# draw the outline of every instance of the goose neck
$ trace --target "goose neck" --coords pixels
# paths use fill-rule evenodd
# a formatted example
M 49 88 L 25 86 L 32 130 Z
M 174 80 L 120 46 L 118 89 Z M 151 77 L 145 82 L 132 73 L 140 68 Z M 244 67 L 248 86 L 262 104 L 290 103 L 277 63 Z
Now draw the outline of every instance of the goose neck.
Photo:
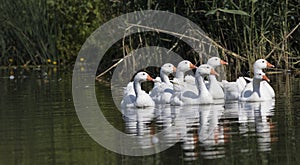
M 141 83 L 138 81 L 134 81 L 134 90 L 136 94 L 137 98 L 138 96 L 142 91 L 141 87 Z
M 175 77 L 180 81 L 183 82 L 184 78 L 184 72 L 180 70 L 179 69 L 176 73 Z
M 199 94 L 201 93 L 205 93 L 207 91 L 208 93 L 208 91 L 204 82 L 204 78 L 201 76 L 197 76 L 196 79 L 196 83 L 198 88 Z
M 261 80 L 254 78 L 253 81 L 253 92 L 256 92 L 259 96 L 260 98 L 260 84 Z
M 253 71 L 254 69 L 254 73 L 262 72 L 262 69 L 257 67 L 258 66 L 254 66 Z
M 170 80 L 169 79 L 168 75 L 162 72 L 160 72 L 160 76 L 163 83 L 164 82 L 167 84 L 171 84 Z
M 216 76 L 214 75 L 209 75 L 209 81 L 210 83 L 214 83 L 217 82 Z

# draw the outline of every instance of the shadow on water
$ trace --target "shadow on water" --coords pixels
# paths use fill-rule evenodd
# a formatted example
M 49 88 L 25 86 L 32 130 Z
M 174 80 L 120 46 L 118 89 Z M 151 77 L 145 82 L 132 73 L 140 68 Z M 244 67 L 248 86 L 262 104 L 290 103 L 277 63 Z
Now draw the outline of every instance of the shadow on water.
M 102 83 L 96 83 L 97 98 L 102 111 L 110 123 L 117 129 L 131 136 L 141 137 L 146 136 L 151 136 L 164 131 L 164 138 L 166 143 L 170 142 L 170 148 L 155 155 L 141 157 L 125 156 L 107 150 L 93 140 L 86 132 L 82 126 L 76 114 L 72 98 L 71 71 L 63 71 L 52 69 L 27 70 L 16 70 L 14 79 L 9 79 L 9 70 L 1 70 L 0 85 L 1 90 L 0 105 L 0 160 L 1 164 L 180 164 L 191 163 L 240 164 L 299 164 L 300 114 L 299 104 L 300 100 L 300 78 L 292 75 L 270 75 L 272 85 L 276 93 L 276 101 L 252 103 L 241 103 L 235 102 L 218 105 L 198 106 L 158 106 L 148 109 L 122 109 L 121 112 L 117 110 L 111 97 L 110 87 Z M 141 138 L 139 142 L 142 147 L 151 147 L 155 141 Z M 171 145 L 174 141 L 178 141 L 175 145 Z M 168 130 L 172 126 L 176 129 Z M 101 134 L 105 135 L 105 131 Z

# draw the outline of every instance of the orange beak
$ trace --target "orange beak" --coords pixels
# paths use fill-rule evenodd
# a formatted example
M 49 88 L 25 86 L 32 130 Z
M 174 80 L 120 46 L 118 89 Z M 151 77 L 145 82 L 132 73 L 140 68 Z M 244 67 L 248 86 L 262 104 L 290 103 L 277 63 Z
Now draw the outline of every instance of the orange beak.
M 150 76 L 148 74 L 147 79 L 147 81 L 154 81 L 154 79 Z
M 220 62 L 221 65 L 228 65 L 228 63 L 226 61 L 222 60 Z
M 210 74 L 218 76 L 220 75 L 213 69 L 212 68 Z
M 267 68 L 274 68 L 275 66 L 268 62 L 267 63 Z
M 176 67 L 173 67 L 173 72 L 176 72 Z
M 196 69 L 197 67 L 191 63 L 190 64 L 190 69 Z
M 265 75 L 264 74 L 262 79 L 267 81 L 270 82 L 269 78 Z

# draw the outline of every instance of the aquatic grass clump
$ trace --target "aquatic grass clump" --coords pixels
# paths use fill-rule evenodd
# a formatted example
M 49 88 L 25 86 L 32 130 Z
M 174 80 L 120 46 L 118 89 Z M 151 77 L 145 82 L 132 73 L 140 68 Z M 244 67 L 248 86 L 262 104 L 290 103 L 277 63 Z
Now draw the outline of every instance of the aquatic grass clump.
M 19 1 L 3 1 L 0 6 L 0 17 L 1 25 L 0 23 L 1 33 L 0 37 L 1 45 L 1 55 L 0 59 L 2 65 L 13 65 L 11 64 L 20 65 L 30 63 L 34 65 L 42 64 L 47 62 L 47 59 L 57 60 L 55 40 L 56 40 L 55 29 L 55 25 L 50 23 L 49 16 L 47 10 L 46 0 L 37 1 L 33 0 L 21 0 Z
M 110 10 L 105 11 L 104 8 L 108 8 L 108 2 L 104 1 L 96 1 L 84 0 L 80 1 L 64 0 L 39 0 L 41 1 L 31 0 L 7 1 L 2 0 L 0 4 L 0 59 L 0 64 L 5 66 L 14 65 L 25 65 L 23 64 L 37 65 L 46 64 L 44 65 L 67 64 L 71 64 L 74 62 L 79 50 L 81 46 L 89 35 L 107 19 L 103 14 L 104 13 L 111 17 Z

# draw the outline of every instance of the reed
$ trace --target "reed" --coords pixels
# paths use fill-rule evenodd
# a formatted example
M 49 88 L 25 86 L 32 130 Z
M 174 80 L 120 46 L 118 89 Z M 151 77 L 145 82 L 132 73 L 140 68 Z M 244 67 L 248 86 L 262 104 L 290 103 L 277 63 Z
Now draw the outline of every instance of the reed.
M 32 0 L 7 1 L 1 0 L 0 7 L 0 26 L 1 30 L 0 35 L 0 64 L 8 66 L 11 65 L 21 65 L 28 64 L 32 65 L 51 64 L 72 64 L 74 61 L 81 46 L 89 35 L 103 22 L 111 18 L 110 10 L 105 11 L 110 18 L 105 18 L 103 14 L 105 8 L 108 8 L 106 1 L 93 1 L 85 0 L 81 1 L 47 0 L 42 0 L 38 1 Z
M 49 24 L 49 19 L 48 14 L 46 8 L 46 0 L 37 1 L 31 0 L 22 0 L 14 2 L 10 1 L 5 1 L 1 2 L 0 8 L 1 12 L 0 16 L 1 24 L 1 38 L 2 42 L 1 47 L 1 65 L 8 65 L 12 63 L 19 65 L 25 64 L 30 62 L 35 65 L 42 63 L 44 63 L 49 59 L 55 59 L 55 51 L 56 53 L 55 44 L 55 30 L 53 24 Z
M 91 0 L 74 1 L 70 0 L 29 0 L 9 1 L 1 0 L 0 7 L 0 64 L 5 66 L 29 64 L 38 65 L 55 61 L 59 64 L 72 64 L 86 38 L 98 27 L 103 23 L 122 14 L 138 10 L 165 10 L 179 14 L 191 20 L 200 26 L 214 42 L 222 57 L 234 65 L 228 68 L 228 73 L 236 73 L 230 76 L 236 76 L 250 69 L 254 61 L 259 58 L 266 58 L 280 69 L 294 69 L 300 67 L 299 48 L 299 40 L 300 3 L 293 0 L 276 1 L 270 0 L 261 1 L 255 0 L 247 1 L 221 0 L 186 0 L 180 1 L 170 0 L 166 1 L 150 0 L 131 0 L 127 1 L 111 0 L 112 1 L 102 0 L 97 1 Z M 199 63 L 201 60 L 198 54 L 177 38 L 164 34 L 150 33 L 146 32 L 131 36 L 115 44 L 101 63 L 102 68 L 98 68 L 100 73 L 115 64 L 118 60 L 127 55 L 133 50 L 147 46 L 159 46 L 171 49 L 185 58 Z
M 236 53 L 240 56 L 247 58 L 247 61 L 240 61 L 240 59 L 228 55 L 229 61 L 239 65 L 236 69 L 238 69 L 237 74 L 249 69 L 251 70 L 252 63 L 259 58 L 268 58 L 268 60 L 276 64 L 277 67 L 281 69 L 292 69 L 299 68 L 299 63 L 288 60 L 299 57 L 299 49 L 294 46 L 299 42 L 298 39 L 293 37 L 299 35 L 299 31 L 298 27 L 299 21 L 299 3 L 294 1 L 284 0 L 286 1 L 259 1 L 255 0 L 249 1 L 221 1 L 214 0 L 210 1 L 202 1 L 193 8 L 189 10 L 195 13 L 205 14 L 206 17 L 199 19 L 193 19 L 202 27 L 208 27 L 204 29 L 209 35 L 212 38 L 223 47 Z M 194 15 L 186 17 L 193 17 Z M 203 8 L 200 6 L 206 6 Z

